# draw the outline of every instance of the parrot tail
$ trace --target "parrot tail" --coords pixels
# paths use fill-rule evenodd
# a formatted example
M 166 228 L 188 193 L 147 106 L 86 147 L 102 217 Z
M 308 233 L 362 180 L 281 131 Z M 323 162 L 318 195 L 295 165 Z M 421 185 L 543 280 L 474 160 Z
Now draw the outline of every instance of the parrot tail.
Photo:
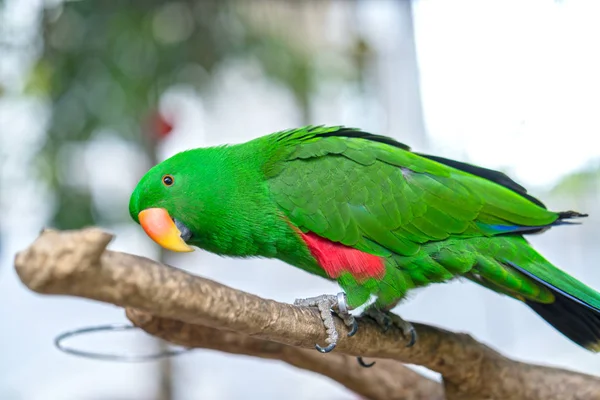
M 525 300 L 526 304 L 535 312 L 566 337 L 583 347 L 594 352 L 600 352 L 600 294 L 579 282 L 572 277 L 560 271 L 563 276 L 561 280 L 554 280 L 554 284 L 547 282 L 539 277 L 511 262 L 504 261 L 510 266 L 542 285 L 552 292 L 555 298 L 555 302 L 548 304 L 541 303 L 530 300 Z

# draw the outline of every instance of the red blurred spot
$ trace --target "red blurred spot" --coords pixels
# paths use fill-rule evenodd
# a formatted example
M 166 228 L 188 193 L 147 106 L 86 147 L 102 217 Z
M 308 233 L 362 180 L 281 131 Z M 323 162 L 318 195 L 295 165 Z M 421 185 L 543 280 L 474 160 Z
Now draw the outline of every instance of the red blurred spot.
M 154 130 L 159 139 L 163 139 L 167 137 L 171 133 L 173 129 L 173 125 L 171 121 L 167 120 L 163 115 L 159 113 L 155 113 L 154 122 Z
M 159 141 L 164 139 L 170 135 L 173 130 L 173 121 L 170 116 L 166 116 L 162 114 L 157 110 L 153 110 L 148 115 L 145 120 L 144 126 L 144 130 L 145 134 L 149 136 L 152 140 Z

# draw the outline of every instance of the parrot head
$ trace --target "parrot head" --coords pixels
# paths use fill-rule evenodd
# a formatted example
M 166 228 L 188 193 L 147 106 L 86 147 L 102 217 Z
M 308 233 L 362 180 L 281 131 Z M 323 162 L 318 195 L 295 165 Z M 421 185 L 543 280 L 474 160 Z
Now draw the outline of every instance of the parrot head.
M 236 177 L 227 155 L 227 146 L 220 146 L 211 148 L 200 148 L 181 152 L 154 166 L 140 179 L 130 198 L 129 207 L 130 215 L 143 229 L 150 238 L 165 249 L 177 252 L 189 252 L 194 251 L 190 244 L 202 247 L 207 236 L 219 238 L 219 233 L 231 229 L 227 225 L 228 217 L 232 214 L 231 207 L 238 204 L 235 183 Z
M 251 226 L 262 226 L 264 220 L 265 188 L 260 184 L 262 177 L 262 159 L 258 158 L 254 149 L 241 146 L 226 145 L 206 148 L 198 148 L 178 153 L 151 168 L 140 180 L 132 193 L 129 203 L 129 211 L 133 220 L 139 223 L 148 236 L 163 248 L 177 252 L 194 252 L 193 246 L 215 253 L 224 255 L 238 253 L 244 249 L 239 243 L 252 241 L 253 233 Z
M 186 224 L 185 216 L 189 211 L 189 205 L 187 200 L 190 190 L 191 183 L 190 174 L 181 155 L 177 155 L 151 168 L 141 179 L 132 193 L 129 204 L 129 211 L 132 218 L 139 223 L 148 236 L 159 245 L 166 249 L 177 252 L 190 252 L 195 250 L 187 243 L 192 237 L 192 232 Z

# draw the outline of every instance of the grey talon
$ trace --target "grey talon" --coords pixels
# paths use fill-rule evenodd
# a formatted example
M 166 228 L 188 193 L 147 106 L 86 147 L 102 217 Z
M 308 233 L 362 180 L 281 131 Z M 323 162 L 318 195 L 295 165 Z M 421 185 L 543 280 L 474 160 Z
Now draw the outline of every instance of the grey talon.
M 409 343 L 405 346 L 408 347 L 406 348 L 411 347 L 416 343 L 417 339 L 417 334 L 415 329 L 411 324 L 410 329 L 410 338 Z
M 390 318 L 385 318 L 384 321 L 383 331 L 386 332 L 391 328 L 392 324 L 392 322 Z
M 356 319 L 355 320 L 354 318 L 352 327 L 347 336 L 350 337 L 354 336 L 358 330 L 358 323 Z
M 359 365 L 365 368 L 370 368 L 374 365 L 377 363 L 374 361 L 368 364 L 364 362 L 363 358 L 361 357 L 357 357 L 357 362 L 358 360 Z
M 324 348 L 317 344 L 316 343 L 315 347 L 319 352 L 324 353 L 328 353 L 332 351 L 336 346 L 336 343 L 332 343 Z

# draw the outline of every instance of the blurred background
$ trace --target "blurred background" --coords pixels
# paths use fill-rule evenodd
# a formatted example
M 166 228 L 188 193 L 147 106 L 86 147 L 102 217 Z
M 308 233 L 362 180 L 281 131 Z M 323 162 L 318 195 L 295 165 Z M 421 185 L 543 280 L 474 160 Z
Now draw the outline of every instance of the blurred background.
M 271 132 L 307 124 L 342 124 L 397 138 L 418 150 L 506 171 L 554 210 L 573 209 L 591 214 L 582 226 L 555 229 L 530 240 L 547 258 L 591 286 L 600 289 L 600 192 L 600 3 L 594 0 L 503 0 L 481 2 L 474 0 L 252 1 L 164 0 L 122 1 L 0 0 L 0 400 L 98 400 L 277 399 L 352 399 L 357 397 L 341 386 L 321 376 L 276 362 L 199 350 L 168 360 L 131 364 L 96 361 L 61 354 L 51 343 L 57 334 L 77 327 L 127 321 L 119 308 L 75 298 L 39 296 L 23 288 L 13 269 L 14 254 L 31 243 L 44 225 L 67 230 L 96 224 L 118 235 L 110 248 L 155 258 L 251 293 L 285 302 L 338 290 L 335 285 L 274 260 L 227 260 L 201 251 L 183 255 L 162 253 L 128 217 L 128 198 L 139 178 L 153 164 L 187 148 L 245 141 Z M 565 339 L 525 306 L 469 283 L 459 281 L 422 289 L 394 311 L 404 317 L 471 334 L 509 356 L 521 360 L 600 374 L 600 359 Z M 143 334 L 108 334 L 94 342 L 81 340 L 89 348 L 137 353 L 154 351 L 160 344 Z M 417 368 L 438 380 L 436 374 Z

